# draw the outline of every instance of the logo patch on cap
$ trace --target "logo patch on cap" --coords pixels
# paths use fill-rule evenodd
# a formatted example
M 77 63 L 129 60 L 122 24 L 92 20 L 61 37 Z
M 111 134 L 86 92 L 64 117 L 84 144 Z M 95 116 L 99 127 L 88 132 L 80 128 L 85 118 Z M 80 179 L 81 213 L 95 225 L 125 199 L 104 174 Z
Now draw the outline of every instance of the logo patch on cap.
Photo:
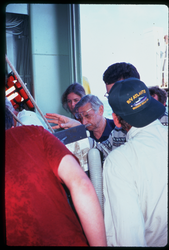
M 144 97 L 140 97 L 135 103 L 131 104 L 131 106 L 133 109 L 134 110 L 145 104 L 149 99 L 148 100 L 147 96 L 142 96 Z
M 147 96 L 145 95 L 141 97 L 139 97 L 143 94 L 146 94 L 146 90 L 144 89 L 139 92 L 135 94 L 126 101 L 128 103 L 126 104 L 131 104 L 132 109 L 134 110 L 138 108 L 143 105 L 149 100 Z M 136 99 L 138 100 L 134 102 L 135 99 Z

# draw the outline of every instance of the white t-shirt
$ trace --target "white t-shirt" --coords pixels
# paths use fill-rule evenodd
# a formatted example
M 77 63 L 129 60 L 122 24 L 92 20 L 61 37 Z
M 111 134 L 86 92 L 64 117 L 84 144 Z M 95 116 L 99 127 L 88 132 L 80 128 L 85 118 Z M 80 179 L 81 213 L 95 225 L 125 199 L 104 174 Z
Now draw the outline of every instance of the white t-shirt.
M 167 238 L 168 234 L 167 229 L 167 223 L 168 185 L 167 181 L 168 177 L 168 132 L 167 127 L 163 126 L 158 119 L 144 128 L 138 128 L 132 127 L 127 134 L 126 143 L 115 149 L 108 155 L 104 163 L 103 170 L 103 178 L 104 196 L 105 200 L 104 205 L 104 216 L 108 246 L 165 246 L 167 243 Z

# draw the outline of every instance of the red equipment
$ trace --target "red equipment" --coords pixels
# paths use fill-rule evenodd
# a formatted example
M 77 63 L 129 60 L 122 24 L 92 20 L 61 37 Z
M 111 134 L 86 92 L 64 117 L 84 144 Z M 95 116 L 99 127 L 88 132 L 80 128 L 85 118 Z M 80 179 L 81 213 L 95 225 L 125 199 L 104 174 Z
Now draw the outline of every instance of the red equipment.
M 27 104 L 28 108 L 32 110 L 34 107 L 34 106 L 30 100 L 28 96 L 22 87 L 20 83 L 17 79 L 17 78 L 14 74 L 10 74 L 10 76 L 8 78 L 5 88 L 7 98 L 11 101 L 12 104 L 15 109 L 19 108 L 19 107 L 23 102 Z

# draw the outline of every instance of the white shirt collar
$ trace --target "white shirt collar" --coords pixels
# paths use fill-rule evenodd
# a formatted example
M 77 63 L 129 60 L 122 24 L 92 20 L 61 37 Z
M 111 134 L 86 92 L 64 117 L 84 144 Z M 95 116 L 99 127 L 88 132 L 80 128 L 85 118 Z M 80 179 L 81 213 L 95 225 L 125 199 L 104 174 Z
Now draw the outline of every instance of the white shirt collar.
M 134 127 L 132 126 L 130 130 L 128 132 L 126 136 L 126 141 L 127 141 L 132 138 L 138 133 L 142 130 L 143 130 L 147 128 L 148 128 L 153 125 L 161 123 L 160 122 L 158 119 L 156 120 L 155 121 L 151 123 L 146 126 L 139 128 Z

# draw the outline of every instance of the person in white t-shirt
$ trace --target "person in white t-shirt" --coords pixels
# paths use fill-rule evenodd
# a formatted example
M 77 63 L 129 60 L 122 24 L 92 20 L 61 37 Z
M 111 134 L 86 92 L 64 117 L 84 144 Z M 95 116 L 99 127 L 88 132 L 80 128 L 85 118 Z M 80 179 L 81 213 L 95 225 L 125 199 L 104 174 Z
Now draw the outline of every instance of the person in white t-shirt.
M 104 205 L 104 216 L 106 231 L 107 242 L 108 246 L 157 246 L 161 247 L 167 245 L 167 238 L 168 234 L 167 229 L 167 206 L 168 202 L 167 197 L 168 185 L 167 187 L 168 171 L 168 134 L 167 127 L 162 125 L 158 119 L 165 111 L 165 107 L 151 96 L 148 89 L 144 83 L 138 79 L 134 78 L 128 78 L 128 79 L 116 82 L 109 92 L 108 102 L 114 112 L 112 113 L 116 127 L 121 127 L 127 131 L 126 142 L 122 145 L 111 152 L 107 157 L 104 163 L 103 170 L 103 180 L 104 196 L 105 200 Z

